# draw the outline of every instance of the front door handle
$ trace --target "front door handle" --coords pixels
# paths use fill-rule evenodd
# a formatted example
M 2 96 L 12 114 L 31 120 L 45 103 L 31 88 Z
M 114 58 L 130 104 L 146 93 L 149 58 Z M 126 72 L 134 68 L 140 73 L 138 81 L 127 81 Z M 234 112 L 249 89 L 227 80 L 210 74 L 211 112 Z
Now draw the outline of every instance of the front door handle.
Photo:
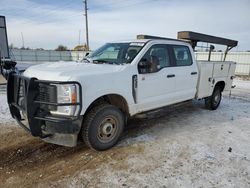
M 198 73 L 196 72 L 191 72 L 191 75 L 196 75 Z
M 171 74 L 166 76 L 168 77 L 166 78 L 170 78 L 175 77 L 175 74 Z

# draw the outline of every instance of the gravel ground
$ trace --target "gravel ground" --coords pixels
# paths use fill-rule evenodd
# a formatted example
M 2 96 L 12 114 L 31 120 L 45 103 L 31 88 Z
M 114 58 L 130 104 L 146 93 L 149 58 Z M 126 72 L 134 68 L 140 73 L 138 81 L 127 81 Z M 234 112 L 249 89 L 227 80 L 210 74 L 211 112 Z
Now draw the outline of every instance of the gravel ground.
M 45 143 L 39 139 L 34 138 L 18 127 L 14 121 L 10 119 L 4 94 L 0 90 L 0 187 L 186 187 L 226 187 L 234 187 L 245 188 L 250 187 L 250 81 L 235 80 L 236 87 L 229 98 L 229 93 L 224 94 L 221 106 L 215 111 L 206 110 L 202 101 L 195 101 L 167 109 L 156 117 L 150 119 L 130 121 L 122 139 L 116 147 L 104 152 L 95 152 L 85 147 L 83 143 L 74 148 L 68 148 Z

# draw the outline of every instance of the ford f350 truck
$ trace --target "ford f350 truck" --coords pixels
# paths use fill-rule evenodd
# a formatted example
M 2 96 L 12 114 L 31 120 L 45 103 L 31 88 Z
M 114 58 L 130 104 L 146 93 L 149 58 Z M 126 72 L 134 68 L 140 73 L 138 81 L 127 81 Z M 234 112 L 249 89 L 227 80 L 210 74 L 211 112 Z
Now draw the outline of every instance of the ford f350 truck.
M 47 142 L 67 146 L 76 146 L 78 138 L 81 137 L 88 146 L 96 150 L 107 150 L 117 143 L 123 131 L 127 118 L 142 114 L 174 104 L 194 99 L 204 99 L 207 107 L 212 110 L 217 109 L 221 101 L 222 92 L 231 89 L 236 63 L 224 61 L 218 62 L 210 61 L 210 57 L 213 47 L 211 46 L 208 61 L 195 61 L 194 47 L 201 41 L 225 45 L 227 49 L 225 55 L 229 50 L 237 45 L 237 41 L 191 32 L 178 32 L 178 40 L 145 35 L 139 35 L 136 40 L 108 43 L 101 47 L 79 62 L 62 62 L 42 64 L 33 66 L 22 72 L 18 71 L 15 67 L 15 63 L 2 58 L 1 67 L 2 73 L 7 79 L 7 95 L 9 107 L 12 116 L 18 123 L 22 127 L 34 136 L 39 137 Z

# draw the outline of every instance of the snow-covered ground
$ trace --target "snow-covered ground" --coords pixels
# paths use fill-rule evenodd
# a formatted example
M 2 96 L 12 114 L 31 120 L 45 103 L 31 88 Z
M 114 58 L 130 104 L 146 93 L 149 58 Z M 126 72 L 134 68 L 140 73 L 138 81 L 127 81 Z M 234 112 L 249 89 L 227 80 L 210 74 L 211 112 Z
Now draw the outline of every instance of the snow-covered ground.
M 232 93 L 233 95 L 234 96 L 238 97 L 248 100 L 250 100 L 250 80 L 246 80 L 236 79 L 235 81 L 234 79 L 233 85 L 237 86 L 233 89 Z
M 129 126 L 119 144 L 110 150 L 103 152 L 95 152 L 80 145 L 75 148 L 68 148 L 47 144 L 30 136 L 17 127 L 15 123 L 7 122 L 9 117 L 5 95 L 0 94 L 1 103 L 0 114 L 0 187 L 101 187 L 181 187 L 185 188 L 194 187 L 234 187 L 245 188 L 250 187 L 250 91 L 250 81 L 235 80 L 236 88 L 231 92 L 231 97 L 226 93 L 219 108 L 215 111 L 206 110 L 202 101 L 195 101 L 165 110 L 160 116 L 145 120 L 134 120 L 129 122 Z M 3 134 L 2 130 L 8 127 L 14 128 L 7 134 Z
M 7 97 L 5 93 L 5 86 L 0 86 L 0 125 L 2 126 L 6 125 L 4 124 L 8 122 L 13 122 L 13 121 L 9 112 L 9 110 L 7 102 Z M 3 90 L 4 87 L 4 92 Z
M 117 148 L 121 150 L 120 158 L 115 155 L 106 158 L 110 159 L 100 164 L 94 169 L 85 169 L 81 172 L 74 173 L 74 175 L 55 184 L 71 186 L 72 187 L 84 185 L 92 187 L 121 187 L 125 186 L 132 187 L 223 187 L 250 187 L 250 103 L 239 99 L 231 99 L 225 95 L 220 108 L 216 111 L 208 111 L 201 106 L 204 105 L 199 102 L 174 109 L 166 113 L 166 115 L 160 118 L 148 120 L 142 123 L 131 136 L 130 134 L 121 141 Z M 131 148 L 131 152 L 125 151 L 123 155 L 121 148 Z M 141 148 L 140 152 L 133 152 L 133 148 Z

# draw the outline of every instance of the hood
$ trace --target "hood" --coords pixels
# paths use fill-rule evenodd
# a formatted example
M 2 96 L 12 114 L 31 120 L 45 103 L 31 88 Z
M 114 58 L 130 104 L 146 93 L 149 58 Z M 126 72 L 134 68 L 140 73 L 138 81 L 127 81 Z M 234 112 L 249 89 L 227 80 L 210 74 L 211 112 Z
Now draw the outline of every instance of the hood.
M 42 80 L 50 80 L 63 81 L 67 81 L 71 79 L 73 77 L 92 75 L 110 74 L 116 72 L 122 71 L 126 66 L 126 65 L 103 64 L 84 63 L 72 62 L 71 62 L 58 62 L 54 63 L 46 63 L 29 67 L 23 74 L 24 76 L 31 77 L 35 77 Z

